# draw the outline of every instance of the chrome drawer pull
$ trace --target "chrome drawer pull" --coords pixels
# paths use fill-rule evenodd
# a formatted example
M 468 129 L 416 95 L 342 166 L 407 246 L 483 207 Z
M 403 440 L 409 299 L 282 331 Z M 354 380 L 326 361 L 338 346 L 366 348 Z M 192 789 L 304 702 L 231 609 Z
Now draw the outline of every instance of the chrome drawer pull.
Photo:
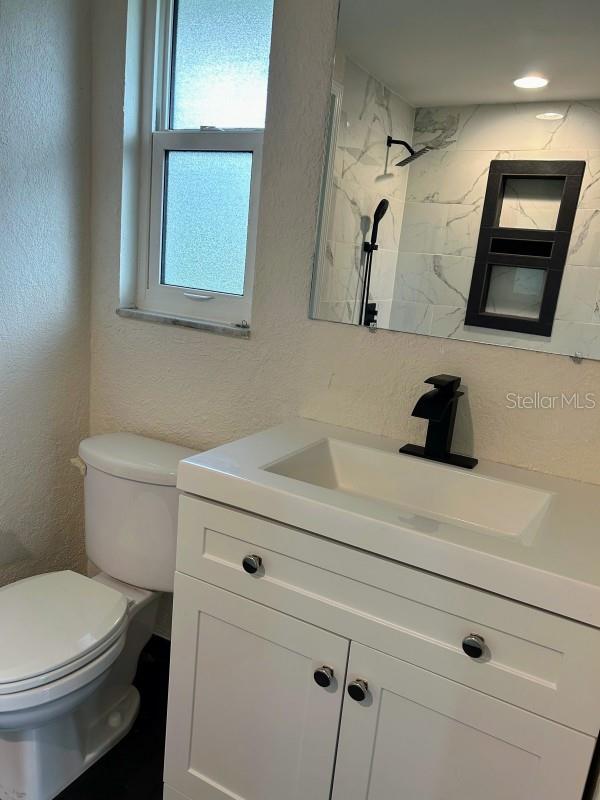
M 331 686 L 334 676 L 334 670 L 330 667 L 325 665 L 315 670 L 313 677 L 315 681 L 320 687 L 324 688 L 328 688 Z
M 262 559 L 259 555 L 253 554 L 249 554 L 244 557 L 242 564 L 244 571 L 249 574 L 256 574 L 262 566 Z
M 486 647 L 484 638 L 477 634 L 472 633 L 464 638 L 462 644 L 463 651 L 472 659 L 479 659 L 484 655 Z
M 368 696 L 368 682 L 362 679 L 356 679 L 348 684 L 347 690 L 350 697 L 357 702 L 364 702 Z

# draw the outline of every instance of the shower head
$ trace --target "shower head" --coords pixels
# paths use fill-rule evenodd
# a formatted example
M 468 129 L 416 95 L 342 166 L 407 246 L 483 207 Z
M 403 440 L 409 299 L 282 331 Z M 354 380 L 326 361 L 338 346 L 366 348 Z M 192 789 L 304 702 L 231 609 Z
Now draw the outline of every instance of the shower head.
M 434 148 L 430 146 L 424 146 L 421 150 L 417 151 L 407 142 L 405 140 L 395 139 L 388 135 L 386 142 L 388 149 L 395 144 L 401 145 L 408 151 L 410 156 L 399 162 L 394 166 L 404 166 L 409 164 Z
M 386 199 L 382 199 L 376 207 L 373 217 L 373 223 L 371 237 L 371 245 L 376 245 L 379 223 L 386 213 L 389 207 L 389 201 Z
M 396 166 L 404 166 L 410 164 L 421 156 L 430 151 L 435 149 L 429 146 L 426 146 L 418 151 L 414 151 L 412 148 L 408 148 L 412 151 L 409 157 L 397 163 Z

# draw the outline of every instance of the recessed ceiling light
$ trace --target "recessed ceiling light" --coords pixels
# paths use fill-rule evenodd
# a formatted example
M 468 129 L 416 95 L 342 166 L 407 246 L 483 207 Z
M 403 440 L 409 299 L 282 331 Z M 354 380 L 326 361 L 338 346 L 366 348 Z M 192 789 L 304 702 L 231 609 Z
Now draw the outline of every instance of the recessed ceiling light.
M 565 114 L 558 112 L 545 112 L 536 115 L 536 118 L 542 120 L 554 121 L 563 119 Z
M 549 82 L 548 79 L 535 75 L 520 77 L 514 81 L 514 85 L 519 88 L 530 89 L 538 89 L 547 86 Z

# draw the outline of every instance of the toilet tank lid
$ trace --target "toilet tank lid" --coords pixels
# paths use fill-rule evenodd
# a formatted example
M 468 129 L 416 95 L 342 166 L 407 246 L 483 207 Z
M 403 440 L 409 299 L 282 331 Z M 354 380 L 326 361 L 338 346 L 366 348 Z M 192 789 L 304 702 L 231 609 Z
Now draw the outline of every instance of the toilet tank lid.
M 165 442 L 130 433 L 119 432 L 90 437 L 80 442 L 79 453 L 80 457 L 87 465 L 113 476 L 157 485 L 172 486 L 176 484 L 178 462 L 196 453 L 197 451 Z

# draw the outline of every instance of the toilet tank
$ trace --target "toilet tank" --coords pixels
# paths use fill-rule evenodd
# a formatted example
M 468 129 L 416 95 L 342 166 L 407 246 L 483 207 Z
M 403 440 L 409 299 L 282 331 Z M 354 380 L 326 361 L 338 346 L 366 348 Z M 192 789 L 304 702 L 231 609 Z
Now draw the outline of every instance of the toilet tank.
M 129 433 L 115 433 L 91 437 L 81 442 L 78 454 L 87 466 L 84 481 L 86 550 L 89 559 L 103 572 L 126 583 L 156 591 L 173 591 L 177 529 L 178 491 L 175 484 L 178 462 L 196 452 L 183 447 Z

